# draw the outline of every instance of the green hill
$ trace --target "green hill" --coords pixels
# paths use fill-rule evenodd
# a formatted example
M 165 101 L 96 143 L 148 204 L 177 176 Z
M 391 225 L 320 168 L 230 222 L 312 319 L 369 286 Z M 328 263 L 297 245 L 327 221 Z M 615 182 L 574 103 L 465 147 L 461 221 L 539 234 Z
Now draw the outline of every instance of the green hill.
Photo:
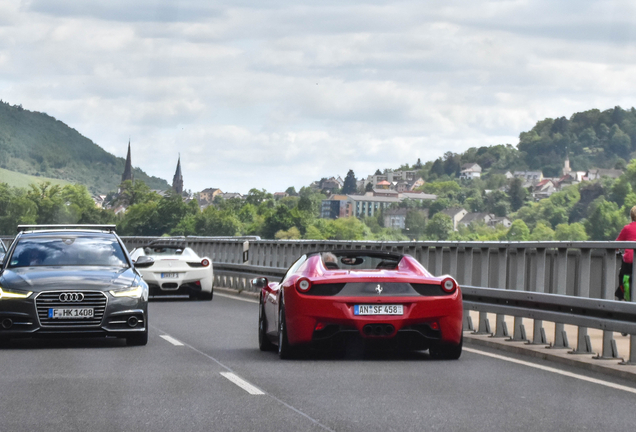
M 38 176 L 34 176 L 16 172 L 0 168 L 0 183 L 7 183 L 9 186 L 25 188 L 34 183 L 36 184 L 47 181 L 51 182 L 51 184 L 57 184 L 61 186 L 64 186 L 71 183 L 69 181 Z
M 46 114 L 28 111 L 19 106 L 14 106 L 0 101 L 0 168 L 33 176 L 46 177 L 84 185 L 93 193 L 105 193 L 117 189 L 124 169 L 125 159 L 110 154 L 74 129 Z M 164 179 L 149 176 L 137 168 L 133 170 L 135 179 L 142 180 L 152 189 L 167 190 L 170 186 Z

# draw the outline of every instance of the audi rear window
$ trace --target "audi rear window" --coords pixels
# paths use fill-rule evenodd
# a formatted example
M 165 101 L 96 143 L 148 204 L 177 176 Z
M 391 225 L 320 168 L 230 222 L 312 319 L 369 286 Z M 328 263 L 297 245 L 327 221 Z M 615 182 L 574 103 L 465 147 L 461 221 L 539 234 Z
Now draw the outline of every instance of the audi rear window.
M 77 236 L 48 236 L 42 237 L 21 238 L 17 244 L 8 263 L 8 268 L 23 267 L 52 266 L 96 266 L 119 267 L 129 267 L 124 252 L 116 239 L 103 237 Z

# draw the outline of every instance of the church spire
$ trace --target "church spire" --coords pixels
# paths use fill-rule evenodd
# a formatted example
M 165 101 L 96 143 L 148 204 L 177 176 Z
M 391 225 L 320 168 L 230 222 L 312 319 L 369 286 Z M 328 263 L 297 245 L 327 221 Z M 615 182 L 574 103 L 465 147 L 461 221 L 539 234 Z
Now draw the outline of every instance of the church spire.
M 183 179 L 180 162 L 180 154 L 179 156 L 176 171 L 173 178 L 172 187 L 175 192 L 179 194 L 183 194 Z
M 133 175 L 131 159 L 131 149 L 130 140 L 129 138 L 127 157 L 126 159 L 124 172 L 122 176 L 122 183 L 127 180 L 133 181 Z

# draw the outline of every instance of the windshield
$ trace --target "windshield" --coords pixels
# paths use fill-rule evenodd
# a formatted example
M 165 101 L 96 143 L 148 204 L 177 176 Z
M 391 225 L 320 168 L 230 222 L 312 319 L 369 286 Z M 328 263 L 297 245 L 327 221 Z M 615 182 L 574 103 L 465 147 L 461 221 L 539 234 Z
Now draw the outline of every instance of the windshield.
M 54 237 L 42 237 L 26 238 L 20 239 L 11 257 L 8 267 L 12 268 L 19 267 L 48 266 L 88 266 L 129 267 L 123 251 L 116 239 L 98 237 L 66 236 Z
M 380 254 L 376 255 L 362 252 L 359 254 L 353 254 L 349 253 L 343 254 L 336 252 L 323 252 L 321 256 L 325 268 L 331 270 L 341 269 L 350 270 L 363 270 L 396 269 L 401 257 L 399 256 L 384 255 Z
M 175 246 L 148 246 L 143 248 L 144 254 L 152 256 L 168 256 L 175 255 L 191 257 L 196 257 L 196 255 L 192 249 Z

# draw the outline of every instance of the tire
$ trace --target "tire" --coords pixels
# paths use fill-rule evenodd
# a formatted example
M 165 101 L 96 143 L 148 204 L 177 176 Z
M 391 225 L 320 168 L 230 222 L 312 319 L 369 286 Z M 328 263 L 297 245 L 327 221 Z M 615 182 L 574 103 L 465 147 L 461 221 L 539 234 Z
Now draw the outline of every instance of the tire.
M 200 293 L 198 298 L 201 300 L 207 301 L 211 301 L 213 298 L 213 291 L 212 289 L 209 293 L 207 292 L 202 292 Z
M 258 334 L 258 339 L 259 349 L 262 351 L 272 351 L 275 349 L 275 345 L 270 341 L 266 334 L 266 319 L 264 311 L 264 307 L 261 296 L 259 303 L 259 311 Z
M 278 343 L 278 354 L 281 359 L 291 359 L 295 357 L 296 351 L 288 342 L 284 305 L 279 309 Z
M 463 333 L 459 343 L 460 344 L 455 345 L 451 344 L 438 344 L 432 345 L 429 349 L 430 356 L 435 359 L 446 360 L 456 360 L 460 358 L 462 352 L 463 340 Z
M 148 339 L 148 328 L 146 327 L 145 331 L 140 333 L 136 333 L 126 337 L 126 342 L 128 346 L 143 346 L 147 345 Z
M 211 301 L 213 298 L 213 290 L 208 293 L 203 291 L 199 293 L 194 294 L 190 294 L 189 298 L 192 300 Z

